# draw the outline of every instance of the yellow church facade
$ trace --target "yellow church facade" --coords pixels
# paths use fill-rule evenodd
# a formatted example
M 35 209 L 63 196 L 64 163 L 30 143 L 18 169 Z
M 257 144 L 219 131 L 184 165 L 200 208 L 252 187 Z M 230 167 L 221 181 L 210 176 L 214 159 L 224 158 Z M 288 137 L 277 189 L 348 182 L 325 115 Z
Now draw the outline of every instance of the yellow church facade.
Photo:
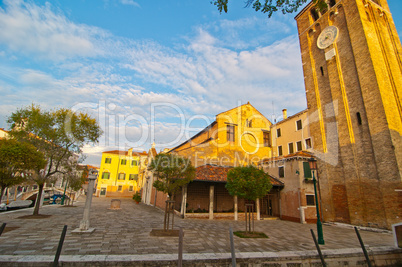
M 141 161 L 148 154 L 145 152 L 133 152 L 131 148 L 127 151 L 122 151 L 116 150 L 103 152 L 101 164 L 97 181 L 97 188 L 96 195 L 100 197 L 131 197 L 141 189 L 141 183 L 139 180 L 139 176 Z
M 216 115 L 216 120 L 203 130 L 194 136 L 178 146 L 170 150 L 170 153 L 174 153 L 184 157 L 190 158 L 194 166 L 197 167 L 209 164 L 224 166 L 243 166 L 251 164 L 256 164 L 260 161 L 272 155 L 271 132 L 271 127 L 272 123 L 250 104 L 248 103 Z

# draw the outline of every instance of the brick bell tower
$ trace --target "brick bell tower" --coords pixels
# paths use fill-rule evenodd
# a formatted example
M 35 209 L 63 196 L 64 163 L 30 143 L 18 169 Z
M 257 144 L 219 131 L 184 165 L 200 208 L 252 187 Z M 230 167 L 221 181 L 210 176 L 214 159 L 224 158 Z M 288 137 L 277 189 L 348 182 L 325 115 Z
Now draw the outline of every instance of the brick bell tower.
M 401 108 L 402 96 L 402 47 L 386 0 L 328 0 L 328 9 L 320 12 L 311 2 L 296 17 L 300 42 L 308 108 L 310 132 L 313 139 L 314 152 L 318 158 L 318 178 L 321 195 L 321 210 L 324 221 L 334 221 L 390 229 L 392 224 L 402 222 L 402 112 Z

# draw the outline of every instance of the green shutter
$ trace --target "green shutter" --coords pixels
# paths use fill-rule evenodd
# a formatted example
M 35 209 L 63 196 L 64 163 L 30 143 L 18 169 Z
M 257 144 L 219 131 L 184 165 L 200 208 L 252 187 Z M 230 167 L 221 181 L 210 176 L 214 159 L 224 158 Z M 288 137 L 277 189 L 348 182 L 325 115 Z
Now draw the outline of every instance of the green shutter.
M 309 162 L 303 162 L 304 176 L 304 178 L 312 178 L 312 175 L 311 170 L 309 164 Z

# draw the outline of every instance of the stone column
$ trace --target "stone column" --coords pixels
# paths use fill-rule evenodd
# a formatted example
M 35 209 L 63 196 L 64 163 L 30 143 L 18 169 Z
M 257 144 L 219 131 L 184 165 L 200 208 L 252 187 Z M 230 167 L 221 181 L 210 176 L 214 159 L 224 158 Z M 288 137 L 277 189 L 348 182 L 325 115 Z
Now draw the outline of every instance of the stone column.
M 235 194 L 234 199 L 234 220 L 237 221 L 238 219 L 238 198 Z
M 182 189 L 182 201 L 181 210 L 181 214 L 183 218 L 185 217 L 187 200 L 187 186 L 189 185 L 184 185 Z
M 255 202 L 256 204 L 257 219 L 258 220 L 260 220 L 260 202 L 258 197 Z
M 209 219 L 213 220 L 213 215 L 214 199 L 214 185 L 211 185 L 210 188 L 210 198 L 209 213 Z
M 85 233 L 89 232 L 89 233 L 93 232 L 96 228 L 89 228 L 90 222 L 90 210 L 94 189 L 94 185 L 95 181 L 97 178 L 98 172 L 95 170 L 90 170 L 88 177 L 89 180 L 87 193 L 85 205 L 84 209 L 83 218 L 78 229 L 72 231 L 75 232 L 81 232 Z

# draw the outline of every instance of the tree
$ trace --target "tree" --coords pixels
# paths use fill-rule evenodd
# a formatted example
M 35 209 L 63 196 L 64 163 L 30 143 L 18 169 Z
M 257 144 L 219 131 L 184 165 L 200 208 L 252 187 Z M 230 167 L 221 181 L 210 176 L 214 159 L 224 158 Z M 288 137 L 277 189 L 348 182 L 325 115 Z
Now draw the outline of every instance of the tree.
M 245 0 L 245 7 L 252 7 L 255 11 L 259 11 L 263 13 L 267 13 L 269 18 L 273 15 L 272 14 L 280 10 L 283 14 L 296 12 L 302 5 L 311 0 L 268 0 L 263 1 L 257 0 Z M 216 6 L 221 14 L 223 10 L 226 14 L 228 11 L 228 0 L 215 0 L 211 2 Z M 327 8 L 327 3 L 323 0 L 312 0 L 316 4 L 318 9 L 321 10 Z
M 71 205 L 73 205 L 74 198 L 73 200 L 72 195 L 72 191 L 76 191 L 80 190 L 87 179 L 88 171 L 87 167 L 85 165 L 85 169 L 82 175 L 77 175 L 79 174 L 75 171 L 70 172 L 65 175 L 66 181 L 70 190 L 70 198 L 72 201 Z
M 173 199 L 173 195 L 178 189 L 187 184 L 193 180 L 195 176 L 195 169 L 192 165 L 190 159 L 186 159 L 182 157 L 171 154 L 165 154 L 161 153 L 156 156 L 150 163 L 149 170 L 153 171 L 157 179 L 153 184 L 156 189 L 165 193 L 169 195 L 169 199 Z
M 18 142 L 17 140 L 11 139 L 0 139 L 0 185 L 1 189 L 0 194 L 0 202 L 1 204 L 1 199 L 4 193 L 5 188 L 22 183 L 29 176 L 31 171 L 42 169 L 46 165 L 46 161 L 43 154 L 39 151 L 31 144 Z
M 237 167 L 230 170 L 227 175 L 227 181 L 226 188 L 231 196 L 237 196 L 245 199 L 254 201 L 265 196 L 271 190 L 272 186 L 271 181 L 268 174 L 252 165 L 245 167 Z M 247 217 L 246 219 L 246 230 L 247 228 Z
M 32 144 L 38 151 L 42 152 L 47 160 L 46 166 L 37 171 L 32 175 L 33 179 L 39 186 L 39 190 L 33 214 L 38 216 L 39 212 L 39 204 L 45 183 L 50 181 L 57 174 L 66 174 L 75 169 L 79 157 L 82 153 L 82 148 L 85 144 L 92 143 L 97 143 L 102 132 L 95 119 L 85 113 L 79 112 L 73 112 L 72 110 L 63 108 L 52 111 L 42 110 L 39 106 L 33 105 L 18 110 L 9 117 L 8 122 L 11 126 L 10 135 L 20 141 Z
M 161 191 L 169 195 L 169 200 L 173 200 L 175 192 L 180 188 L 193 180 L 195 176 L 195 169 L 192 165 L 190 160 L 182 157 L 171 154 L 167 154 L 161 153 L 156 156 L 150 163 L 149 170 L 153 171 L 155 176 L 157 179 L 153 184 L 157 191 Z M 169 230 L 169 213 L 173 210 L 173 206 L 167 204 L 165 209 L 164 226 L 164 231 Z M 172 229 L 173 227 L 173 215 L 172 217 Z

